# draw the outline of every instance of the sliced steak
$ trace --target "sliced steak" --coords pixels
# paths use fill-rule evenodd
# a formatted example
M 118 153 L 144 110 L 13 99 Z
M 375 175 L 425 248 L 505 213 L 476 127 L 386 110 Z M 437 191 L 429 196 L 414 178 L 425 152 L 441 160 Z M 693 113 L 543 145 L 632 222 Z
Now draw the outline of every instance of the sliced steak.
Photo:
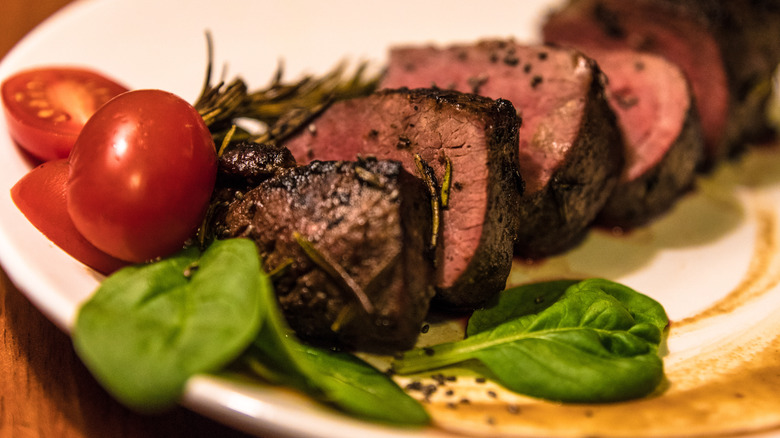
M 591 52 L 609 79 L 607 94 L 611 105 L 617 116 L 626 144 L 626 165 L 621 179 L 598 218 L 599 223 L 610 226 L 635 227 L 644 224 L 670 208 L 679 197 L 691 187 L 703 156 L 703 139 L 691 92 L 684 74 L 677 66 L 659 56 L 627 50 Z
M 776 3 L 757 0 L 682 0 L 571 0 L 566 6 L 550 15 L 543 28 L 544 41 L 577 47 L 587 53 L 592 49 L 628 48 L 659 54 L 680 66 L 690 81 L 700 117 L 705 142 L 706 168 L 710 168 L 722 158 L 740 148 L 745 141 L 755 141 L 765 137 L 772 131 L 766 121 L 766 104 L 771 92 L 771 76 L 780 59 L 780 8 Z
M 604 97 L 603 76 L 593 62 L 574 50 L 540 46 L 524 46 L 511 41 L 490 40 L 469 45 L 406 47 L 397 47 L 391 50 L 387 74 L 380 86 L 391 88 L 405 86 L 413 87 L 434 85 L 511 101 L 524 121 L 519 136 L 519 164 L 526 186 L 525 194 L 517 211 L 518 219 L 516 254 L 525 257 L 537 258 L 556 254 L 572 247 L 584 237 L 590 224 L 604 205 L 622 170 L 622 143 L 614 117 Z
M 268 271 L 283 269 L 275 282 L 275 288 L 283 311 L 292 328 L 304 339 L 318 343 L 344 345 L 364 350 L 382 351 L 409 348 L 414 344 L 434 293 L 433 259 L 427 248 L 431 232 L 431 209 L 427 189 L 421 180 L 411 175 L 397 162 L 366 160 L 358 162 L 315 162 L 283 172 L 263 182 L 232 204 L 221 226 L 221 237 L 246 237 L 255 241 Z
M 353 160 L 360 155 L 399 160 L 409 172 L 417 173 L 416 154 L 429 165 L 449 196 L 448 203 L 441 210 L 441 235 L 437 245 L 437 299 L 452 306 L 472 306 L 504 289 L 512 259 L 512 217 L 522 185 L 522 179 L 517 170 L 517 133 L 520 122 L 512 105 L 506 101 L 447 91 L 424 89 L 414 90 L 403 89 L 384 91 L 365 97 L 335 103 L 317 118 L 312 125 L 284 143 L 300 163 L 312 160 Z
M 744 142 L 752 143 L 763 142 L 776 136 L 775 128 L 767 120 L 767 106 L 773 90 L 773 76 L 780 62 L 780 2 L 760 0 L 665 0 L 669 2 L 679 2 L 680 6 L 706 25 L 713 34 L 721 49 L 729 85 L 731 105 L 727 127 L 726 140 L 736 147 L 741 147 Z

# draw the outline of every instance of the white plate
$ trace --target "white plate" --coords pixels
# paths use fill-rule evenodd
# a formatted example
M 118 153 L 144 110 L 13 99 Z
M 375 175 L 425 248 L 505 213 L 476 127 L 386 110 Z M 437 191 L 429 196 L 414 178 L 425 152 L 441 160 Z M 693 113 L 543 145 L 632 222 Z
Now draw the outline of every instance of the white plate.
M 473 391 L 476 408 L 466 411 L 447 410 L 445 401 L 434 400 L 430 407 L 440 425 L 472 434 L 652 435 L 769 432 L 780 425 L 780 397 L 770 385 L 780 384 L 780 358 L 771 352 L 779 350 L 780 321 L 773 317 L 780 304 L 780 153 L 767 149 L 751 152 L 743 163 L 728 165 L 700 181 L 698 190 L 681 201 L 674 211 L 651 226 L 621 237 L 595 229 L 581 248 L 535 266 L 517 263 L 509 283 L 563 276 L 601 276 L 625 283 L 661 301 L 674 321 L 665 359 L 670 384 L 662 395 L 633 403 L 604 406 L 564 406 L 535 402 L 501 393 L 502 399 L 481 401 Z M 96 69 L 134 88 L 162 88 L 192 101 L 201 89 L 206 59 L 204 31 L 210 30 L 215 40 L 216 66 L 228 65 L 228 78 L 239 73 L 250 85 L 265 86 L 280 59 L 284 59 L 288 79 L 303 73 L 322 73 L 343 59 L 383 62 L 388 46 L 395 43 L 469 41 L 484 37 L 511 37 L 528 42 L 537 41 L 538 25 L 551 1 L 456 2 L 399 0 L 379 3 L 362 1 L 308 2 L 304 1 L 264 2 L 249 0 L 89 0 L 71 4 L 31 33 L 0 64 L 0 80 L 25 67 L 58 64 L 80 65 Z M 78 305 L 93 292 L 100 278 L 41 237 L 10 201 L 9 189 L 31 167 L 11 142 L 4 124 L 0 124 L 0 261 L 11 279 L 45 315 L 68 332 Z M 201 375 L 189 381 L 183 405 L 247 432 L 288 436 L 392 437 L 445 435 L 441 429 L 401 430 L 359 422 L 329 411 L 291 392 L 260 386 L 242 385 Z M 508 418 L 497 414 L 488 424 L 482 421 L 510 400 L 535 414 Z

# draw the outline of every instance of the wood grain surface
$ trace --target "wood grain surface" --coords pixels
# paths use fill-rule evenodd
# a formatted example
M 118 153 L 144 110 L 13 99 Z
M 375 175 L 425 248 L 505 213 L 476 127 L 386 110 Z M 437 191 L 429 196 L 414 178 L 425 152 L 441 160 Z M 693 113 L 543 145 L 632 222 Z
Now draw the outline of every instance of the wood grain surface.
M 11 282 L 5 272 L 0 270 L 0 438 L 53 437 L 59 438 L 110 437 L 241 437 L 245 435 L 182 408 L 161 415 L 147 416 L 136 414 L 114 401 L 96 382 L 74 353 L 69 337 L 60 331 L 37 310 Z M 0 57 L 4 56 L 29 30 L 71 0 L 0 0 Z

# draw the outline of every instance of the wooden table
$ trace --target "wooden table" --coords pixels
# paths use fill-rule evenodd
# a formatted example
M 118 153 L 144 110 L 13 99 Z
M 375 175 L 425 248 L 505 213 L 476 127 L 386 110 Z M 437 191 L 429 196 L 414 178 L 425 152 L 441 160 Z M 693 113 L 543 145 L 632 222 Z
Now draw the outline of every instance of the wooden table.
M 240 437 L 244 435 L 182 408 L 157 416 L 141 416 L 127 409 L 113 400 L 95 381 L 75 354 L 68 336 L 60 331 L 38 311 L 10 281 L 4 271 L 0 271 L 0 437 L 56 437 L 61 438 L 94 437 Z M 0 0 L 0 58 L 34 26 L 72 0 Z

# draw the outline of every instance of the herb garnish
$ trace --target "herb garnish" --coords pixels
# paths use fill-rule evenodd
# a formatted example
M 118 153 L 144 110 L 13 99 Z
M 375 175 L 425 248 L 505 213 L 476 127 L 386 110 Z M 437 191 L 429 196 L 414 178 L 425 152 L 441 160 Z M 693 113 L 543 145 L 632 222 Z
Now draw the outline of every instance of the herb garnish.
M 216 241 L 202 254 L 193 246 L 172 257 L 150 264 L 127 267 L 106 278 L 92 297 L 80 309 L 73 333 L 73 342 L 79 356 L 105 388 L 126 405 L 141 411 L 156 411 L 170 407 L 178 400 L 186 380 L 194 374 L 217 371 L 238 357 L 255 338 L 264 315 L 262 295 L 272 293 L 270 282 L 262 272 L 254 243 L 244 239 Z
M 309 123 L 318 114 L 335 101 L 367 95 L 376 90 L 382 73 L 369 74 L 369 64 L 365 62 L 361 63 L 348 75 L 348 62 L 339 63 L 323 76 L 306 75 L 294 82 L 283 82 L 284 71 L 283 64 L 279 63 L 269 85 L 262 89 L 250 90 L 242 78 L 235 78 L 229 84 L 222 80 L 212 85 L 213 51 L 211 36 L 206 33 L 208 55 L 207 66 L 203 87 L 199 96 L 193 105 L 201 115 L 214 136 L 215 143 L 219 144 L 238 119 L 249 119 L 259 122 L 268 128 L 261 134 L 247 132 L 239 128 L 232 136 L 231 143 L 249 140 L 260 143 L 282 141 Z
M 393 369 L 400 374 L 413 374 L 476 360 L 489 370 L 491 377 L 509 389 L 527 395 L 564 402 L 613 402 L 646 396 L 656 389 L 663 377 L 663 363 L 658 353 L 668 322 L 664 309 L 657 302 L 625 286 L 604 279 L 591 279 L 572 284 L 566 281 L 529 285 L 507 290 L 487 308 L 476 312 L 469 322 L 466 339 L 410 351 L 394 362 Z
M 191 247 L 172 257 L 146 265 L 127 267 L 107 278 L 93 296 L 80 308 L 73 334 L 73 341 L 79 356 L 105 388 L 125 405 L 143 412 L 161 411 L 173 406 L 179 398 L 188 379 L 198 373 L 221 373 L 229 377 L 237 369 L 271 383 L 287 385 L 302 391 L 323 402 L 363 419 L 399 425 L 423 425 L 429 422 L 428 414 L 418 402 L 404 392 L 391 378 L 350 354 L 333 352 L 306 345 L 296 338 L 279 309 L 269 276 L 263 273 L 255 244 L 247 239 L 215 240 L 202 254 L 196 247 Z

